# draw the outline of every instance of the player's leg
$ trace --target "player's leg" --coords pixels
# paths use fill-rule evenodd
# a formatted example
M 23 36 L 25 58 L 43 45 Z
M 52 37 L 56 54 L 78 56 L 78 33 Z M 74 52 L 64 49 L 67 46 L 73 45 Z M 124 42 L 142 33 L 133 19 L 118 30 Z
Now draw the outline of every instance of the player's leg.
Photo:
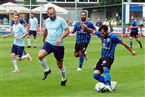
M 142 47 L 142 43 L 141 42 L 138 38 L 138 30 L 135 34 L 135 40 L 139 43 L 140 47 L 141 49 Z
M 103 76 L 100 75 L 103 73 L 103 69 L 101 65 L 102 63 L 102 59 L 98 59 L 100 60 L 98 61 L 95 68 L 94 69 L 94 76 L 93 74 L 94 79 L 99 80 L 97 81 L 101 82 L 105 84 L 105 81 Z
M 60 70 L 60 71 L 62 78 L 60 85 L 65 86 L 67 81 L 66 74 L 66 70 L 63 64 L 64 52 L 64 47 L 62 46 L 57 46 L 59 47 L 55 47 L 54 51 L 53 49 L 54 55 L 57 61 L 57 65 Z
M 79 67 L 77 71 L 81 71 L 82 69 L 83 64 L 84 62 L 84 57 L 85 59 L 84 55 L 84 51 L 85 52 L 88 45 L 87 43 L 82 43 L 80 44 L 79 55 Z
M 27 36 L 28 45 L 27 48 L 31 48 L 31 41 L 30 37 L 32 32 L 31 31 L 30 29 Z
M 130 31 L 130 48 L 132 48 L 133 40 L 132 42 L 133 35 L 132 31 L 131 33 Z
M 45 80 L 47 78 L 48 74 L 52 73 L 51 72 L 50 68 L 49 68 L 47 63 L 45 59 L 46 56 L 52 52 L 52 49 L 50 44 L 46 42 L 45 42 L 42 48 L 39 52 L 38 56 L 40 64 L 41 64 L 44 69 L 44 74 L 42 78 L 42 80 Z
M 19 72 L 19 68 L 18 67 L 16 58 L 17 50 L 16 45 L 13 44 L 11 51 L 11 54 L 12 62 L 14 66 L 14 71 L 11 72 Z
M 111 80 L 110 69 L 112 64 L 114 60 L 115 59 L 113 59 L 107 57 L 103 58 L 103 59 L 102 63 L 104 76 L 105 83 L 105 87 L 107 91 L 111 92 L 112 91 L 111 86 Z
M 26 55 L 23 55 L 24 52 L 24 47 L 20 47 L 18 46 L 18 49 L 17 49 L 17 60 L 21 61 L 21 60 L 28 59 L 30 62 L 32 61 L 32 58 L 28 52 Z M 22 55 L 23 55 L 23 56 Z
M 38 47 L 37 46 L 37 37 L 36 39 L 37 35 L 37 32 L 35 31 L 33 31 L 34 43 L 34 48 Z

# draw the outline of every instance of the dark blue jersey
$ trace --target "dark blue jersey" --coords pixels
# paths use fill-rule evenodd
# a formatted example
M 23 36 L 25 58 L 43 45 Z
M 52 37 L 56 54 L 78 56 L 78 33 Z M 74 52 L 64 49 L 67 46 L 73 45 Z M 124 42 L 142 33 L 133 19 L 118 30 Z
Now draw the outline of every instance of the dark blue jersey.
M 25 20 L 21 18 L 20 19 L 20 24 L 23 24 L 21 25 L 26 24 Z M 11 22 L 11 26 L 15 25 L 14 24 L 14 18 Z
M 90 41 L 91 36 L 90 33 L 88 32 L 87 31 L 81 28 L 80 24 L 81 22 L 77 22 L 74 27 L 73 29 L 76 32 L 76 43 L 82 43 L 83 42 L 89 43 Z M 92 29 L 95 30 L 95 28 L 94 25 L 91 22 L 87 21 L 84 24 L 86 24 L 88 28 L 91 28 Z M 77 31 L 77 32 L 76 32 Z
M 138 26 L 138 22 L 136 20 L 132 20 L 134 21 L 131 21 L 130 25 L 131 23 L 131 26 L 135 27 L 133 26 Z M 131 28 L 131 32 L 136 32 L 138 29 L 139 28 Z
M 101 39 L 102 43 L 102 49 L 101 54 L 101 58 L 108 57 L 112 58 L 113 59 L 114 59 L 115 49 L 116 45 L 120 43 L 122 43 L 122 39 L 119 38 L 116 34 L 110 33 L 109 34 L 107 37 L 108 38 L 103 38 L 100 33 L 101 32 L 96 31 L 96 33 L 95 34 Z

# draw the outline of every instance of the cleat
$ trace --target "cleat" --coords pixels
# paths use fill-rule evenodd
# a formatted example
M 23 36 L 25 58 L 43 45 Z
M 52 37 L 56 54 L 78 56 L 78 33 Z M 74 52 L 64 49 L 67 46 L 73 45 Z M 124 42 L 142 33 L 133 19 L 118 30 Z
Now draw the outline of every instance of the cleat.
M 105 91 L 111 92 L 112 90 L 110 86 L 105 86 Z
M 67 79 L 63 81 L 61 81 L 61 86 L 66 86 Z
M 85 60 L 87 61 L 87 52 L 85 52 L 84 55 Z
M 31 48 L 31 46 L 27 46 L 27 48 Z
M 29 53 L 27 53 L 28 59 L 31 63 L 32 59 L 32 58 Z
M 37 48 L 35 45 L 34 48 Z
M 19 71 L 19 69 L 15 70 L 11 72 L 18 73 Z
M 78 68 L 77 71 L 82 71 L 82 68 Z
M 44 72 L 44 74 L 42 80 L 45 80 L 47 78 L 48 74 L 52 73 L 51 72 L 50 68 L 49 71 Z
M 111 85 L 112 91 L 115 91 L 116 90 L 117 82 L 115 81 L 111 81 Z

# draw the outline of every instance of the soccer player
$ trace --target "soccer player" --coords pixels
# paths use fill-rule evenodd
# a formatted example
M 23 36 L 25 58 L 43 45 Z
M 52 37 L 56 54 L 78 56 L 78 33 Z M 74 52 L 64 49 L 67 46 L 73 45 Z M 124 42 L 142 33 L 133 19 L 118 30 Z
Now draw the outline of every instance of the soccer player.
M 41 64 L 45 71 L 43 76 L 42 79 L 43 80 L 45 80 L 47 78 L 48 74 L 52 73 L 51 72 L 50 68 L 49 68 L 47 63 L 46 62 L 45 57 L 51 53 L 53 53 L 56 59 L 57 65 L 60 70 L 61 76 L 62 74 L 62 78 L 61 85 L 64 86 L 65 86 L 67 81 L 66 76 L 66 70 L 63 64 L 64 50 L 64 45 L 63 40 L 70 32 L 69 28 L 64 19 L 58 16 L 56 16 L 56 9 L 55 11 L 54 7 L 48 7 L 48 8 L 47 12 L 49 17 L 44 21 L 44 25 L 45 29 L 43 35 L 43 40 L 44 44 L 38 55 L 39 61 L 40 59 L 40 64 Z M 46 41 L 45 43 L 45 39 L 47 37 Z
M 136 54 L 135 51 L 134 51 L 121 39 L 115 34 L 113 33 L 109 33 L 108 28 L 109 27 L 105 25 L 101 25 L 103 26 L 100 26 L 99 30 L 97 31 L 96 32 L 92 30 L 92 32 L 90 32 L 95 34 L 101 39 L 102 43 L 102 47 L 101 56 L 94 69 L 94 78 L 100 82 L 104 83 L 105 85 L 105 90 L 108 91 L 112 91 L 111 87 L 110 87 L 111 85 L 111 81 L 110 83 L 111 79 L 110 70 L 112 63 L 113 65 L 114 57 L 115 49 L 117 45 L 117 44 L 121 44 L 130 51 L 133 56 Z M 89 31 L 92 29 L 87 28 L 85 24 L 82 24 L 82 27 L 87 30 Z M 104 76 L 101 76 L 102 73 L 104 73 Z
M 9 34 L 3 36 L 3 38 L 7 38 L 9 36 L 14 35 L 14 42 L 11 50 L 11 54 L 12 62 L 14 66 L 14 71 L 12 72 L 19 72 L 19 70 L 16 59 L 19 61 L 20 61 L 27 58 L 29 61 L 32 61 L 32 59 L 30 55 L 30 54 L 27 53 L 26 55 L 22 56 L 24 49 L 24 38 L 27 34 L 26 30 L 24 28 L 19 22 L 20 17 L 19 13 L 18 13 L 14 15 L 14 20 L 15 24 L 13 26 L 12 32 Z
M 130 46 L 132 49 L 132 43 L 133 45 L 132 38 L 134 37 L 139 44 L 141 49 L 142 47 L 142 45 L 139 39 L 138 38 L 138 24 L 137 20 L 135 20 L 134 16 L 131 16 L 131 24 L 130 22 L 131 25 L 130 30 L 131 28 L 130 37 Z
M 34 13 L 31 13 L 31 17 L 29 23 L 29 30 L 27 38 L 28 38 L 28 44 L 27 48 L 31 48 L 31 45 L 30 42 L 31 44 L 30 40 L 31 42 L 30 37 L 32 34 L 34 38 L 34 48 L 36 48 L 37 41 L 36 37 L 37 35 L 38 21 L 36 17 L 35 18 Z
M 84 60 L 85 57 L 86 59 L 86 52 L 85 52 L 90 41 L 91 36 L 90 33 L 82 28 L 81 25 L 83 23 L 87 25 L 87 27 L 92 29 L 95 30 L 95 29 L 94 25 L 90 22 L 86 20 L 87 16 L 87 13 L 84 11 L 83 10 L 80 14 L 81 20 L 77 22 L 71 32 L 71 33 L 75 33 L 76 31 L 76 41 L 74 49 L 75 49 L 74 54 L 75 57 L 79 57 L 79 66 L 77 70 L 77 71 L 81 71 L 82 69 L 83 64 Z

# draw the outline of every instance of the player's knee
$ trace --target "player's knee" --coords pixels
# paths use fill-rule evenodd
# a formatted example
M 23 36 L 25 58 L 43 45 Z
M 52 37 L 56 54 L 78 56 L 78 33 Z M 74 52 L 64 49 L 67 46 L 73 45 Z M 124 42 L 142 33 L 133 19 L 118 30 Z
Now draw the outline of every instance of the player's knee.
M 104 73 L 109 73 L 109 69 L 106 67 L 104 67 L 103 70 Z
M 100 74 L 96 73 L 94 73 L 94 77 L 93 75 L 94 79 L 100 80 L 99 79 Z
M 19 61 L 23 60 L 21 58 L 17 57 L 17 60 Z

